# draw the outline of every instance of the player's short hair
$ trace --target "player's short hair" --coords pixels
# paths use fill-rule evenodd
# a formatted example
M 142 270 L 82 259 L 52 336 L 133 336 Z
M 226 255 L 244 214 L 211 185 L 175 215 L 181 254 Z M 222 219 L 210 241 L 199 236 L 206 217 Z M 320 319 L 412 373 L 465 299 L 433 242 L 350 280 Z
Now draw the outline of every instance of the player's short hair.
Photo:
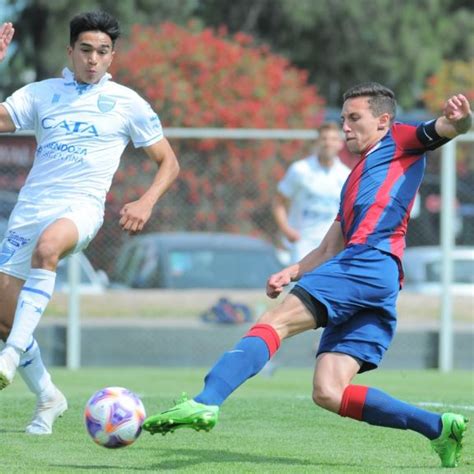
M 360 97 L 368 97 L 369 105 L 374 116 L 377 117 L 384 113 L 388 113 L 392 120 L 395 118 L 397 105 L 394 92 L 388 88 L 376 82 L 366 82 L 354 86 L 347 90 L 343 95 L 343 100 L 345 101 L 351 98 Z
M 76 15 L 70 22 L 70 46 L 74 46 L 80 34 L 86 31 L 99 31 L 105 33 L 111 38 L 113 48 L 117 39 L 120 35 L 120 27 L 118 22 L 115 17 L 104 11 L 98 11 L 87 12 Z

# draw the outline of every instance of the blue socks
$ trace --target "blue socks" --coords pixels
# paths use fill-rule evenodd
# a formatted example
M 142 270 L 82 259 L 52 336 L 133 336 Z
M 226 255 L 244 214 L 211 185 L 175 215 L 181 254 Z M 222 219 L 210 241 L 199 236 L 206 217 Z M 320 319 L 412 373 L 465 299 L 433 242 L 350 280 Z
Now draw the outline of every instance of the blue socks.
M 349 385 L 344 392 L 339 415 L 346 416 L 374 425 L 407 430 L 412 430 L 421 434 L 432 440 L 438 438 L 442 429 L 442 424 L 441 415 L 424 410 L 396 399 L 377 389 L 361 386 L 353 385 Z
M 265 365 L 280 345 L 280 338 L 271 325 L 259 324 L 252 327 L 250 331 L 238 342 L 234 349 L 224 353 L 206 376 L 204 389 L 193 400 L 208 405 L 216 405 L 220 406 L 228 397 L 231 393 L 247 380 L 259 372 Z
M 390 427 L 399 429 L 410 430 L 420 433 L 430 439 L 434 439 L 440 436 L 442 428 L 441 416 L 439 414 L 430 412 L 391 397 L 387 394 L 374 388 L 369 388 L 367 395 L 363 412 L 363 421 L 373 425 Z

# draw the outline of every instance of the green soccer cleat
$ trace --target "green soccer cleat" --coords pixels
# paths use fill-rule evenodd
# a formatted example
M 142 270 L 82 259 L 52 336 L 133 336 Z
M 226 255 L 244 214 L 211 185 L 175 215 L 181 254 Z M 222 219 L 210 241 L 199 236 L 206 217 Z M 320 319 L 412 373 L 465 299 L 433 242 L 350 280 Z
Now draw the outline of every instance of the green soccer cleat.
M 457 467 L 460 459 L 462 447 L 462 441 L 467 428 L 468 419 L 461 415 L 452 413 L 444 413 L 442 416 L 442 425 L 443 425 L 441 434 L 438 438 L 431 441 L 432 448 L 440 456 L 442 467 Z
M 180 399 L 175 402 L 175 406 L 168 410 L 153 416 L 148 417 L 144 422 L 142 426 L 144 430 L 149 431 L 151 434 L 160 433 L 164 435 L 169 432 L 173 432 L 177 429 L 187 427 L 198 431 L 202 430 L 209 431 L 216 425 L 218 418 L 219 407 L 202 404 L 197 402 L 192 399 L 188 399 L 187 395 L 183 393 Z

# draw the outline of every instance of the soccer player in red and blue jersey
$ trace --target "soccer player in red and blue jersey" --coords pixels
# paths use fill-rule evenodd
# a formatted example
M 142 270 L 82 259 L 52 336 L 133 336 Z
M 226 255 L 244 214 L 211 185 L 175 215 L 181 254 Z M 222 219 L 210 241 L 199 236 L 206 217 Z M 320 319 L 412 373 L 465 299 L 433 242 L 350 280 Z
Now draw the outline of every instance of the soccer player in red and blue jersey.
M 267 296 L 276 298 L 290 282 L 298 282 L 280 305 L 266 312 L 233 349 L 223 354 L 207 375 L 203 390 L 193 399 L 182 398 L 172 409 L 146 419 L 143 428 L 153 433 L 166 433 L 181 427 L 209 430 L 216 424 L 220 406 L 232 392 L 249 378 L 259 372 L 279 347 L 281 340 L 310 329 L 324 328 L 318 351 L 313 382 L 313 400 L 319 406 L 342 416 L 380 426 L 417 431 L 430 440 L 444 467 L 455 467 L 458 463 L 467 421 L 462 415 L 451 413 L 433 413 L 398 400 L 375 388 L 351 384 L 357 373 L 375 369 L 392 341 L 396 326 L 396 301 L 403 278 L 401 263 L 410 211 L 424 174 L 426 151 L 435 149 L 471 127 L 472 123 L 470 104 L 462 94 L 456 95 L 447 100 L 443 115 L 437 119 L 414 126 L 395 122 L 396 101 L 392 91 L 377 83 L 366 83 L 355 86 L 345 93 L 341 117 L 343 130 L 349 150 L 360 155 L 360 160 L 349 176 L 342 190 L 339 213 L 321 244 L 300 261 L 271 276 L 267 283 Z

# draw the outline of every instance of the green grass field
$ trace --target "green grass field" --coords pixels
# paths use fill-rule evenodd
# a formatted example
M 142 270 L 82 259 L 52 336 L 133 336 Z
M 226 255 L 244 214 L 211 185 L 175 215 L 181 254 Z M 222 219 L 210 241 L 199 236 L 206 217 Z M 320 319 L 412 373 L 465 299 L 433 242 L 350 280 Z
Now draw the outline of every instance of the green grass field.
M 88 473 L 128 473 L 151 472 L 226 473 L 421 473 L 441 470 L 437 456 L 430 450 L 428 441 L 416 433 L 374 427 L 328 413 L 316 407 L 311 400 L 311 370 L 280 369 L 271 377 L 258 376 L 242 387 L 227 401 L 222 410 L 219 425 L 210 433 L 182 430 L 167 436 L 143 434 L 132 446 L 118 450 L 108 450 L 95 445 L 86 433 L 82 417 L 84 404 L 94 391 L 105 386 L 120 385 L 135 391 L 141 396 L 148 414 L 167 408 L 183 389 L 193 395 L 200 390 L 204 370 L 168 369 L 85 369 L 75 372 L 58 369 L 52 371 L 56 382 L 69 398 L 70 410 L 57 422 L 54 435 L 43 437 L 27 436 L 23 431 L 32 413 L 34 400 L 20 378 L 0 394 L 0 438 L 1 450 L 0 473 Z M 474 419 L 474 381 L 472 372 L 456 372 L 447 376 L 433 371 L 380 371 L 359 376 L 356 383 L 373 385 L 409 402 L 440 404 L 429 408 L 438 411 L 456 411 Z M 474 472 L 474 425 L 466 436 L 462 464 L 455 472 Z

